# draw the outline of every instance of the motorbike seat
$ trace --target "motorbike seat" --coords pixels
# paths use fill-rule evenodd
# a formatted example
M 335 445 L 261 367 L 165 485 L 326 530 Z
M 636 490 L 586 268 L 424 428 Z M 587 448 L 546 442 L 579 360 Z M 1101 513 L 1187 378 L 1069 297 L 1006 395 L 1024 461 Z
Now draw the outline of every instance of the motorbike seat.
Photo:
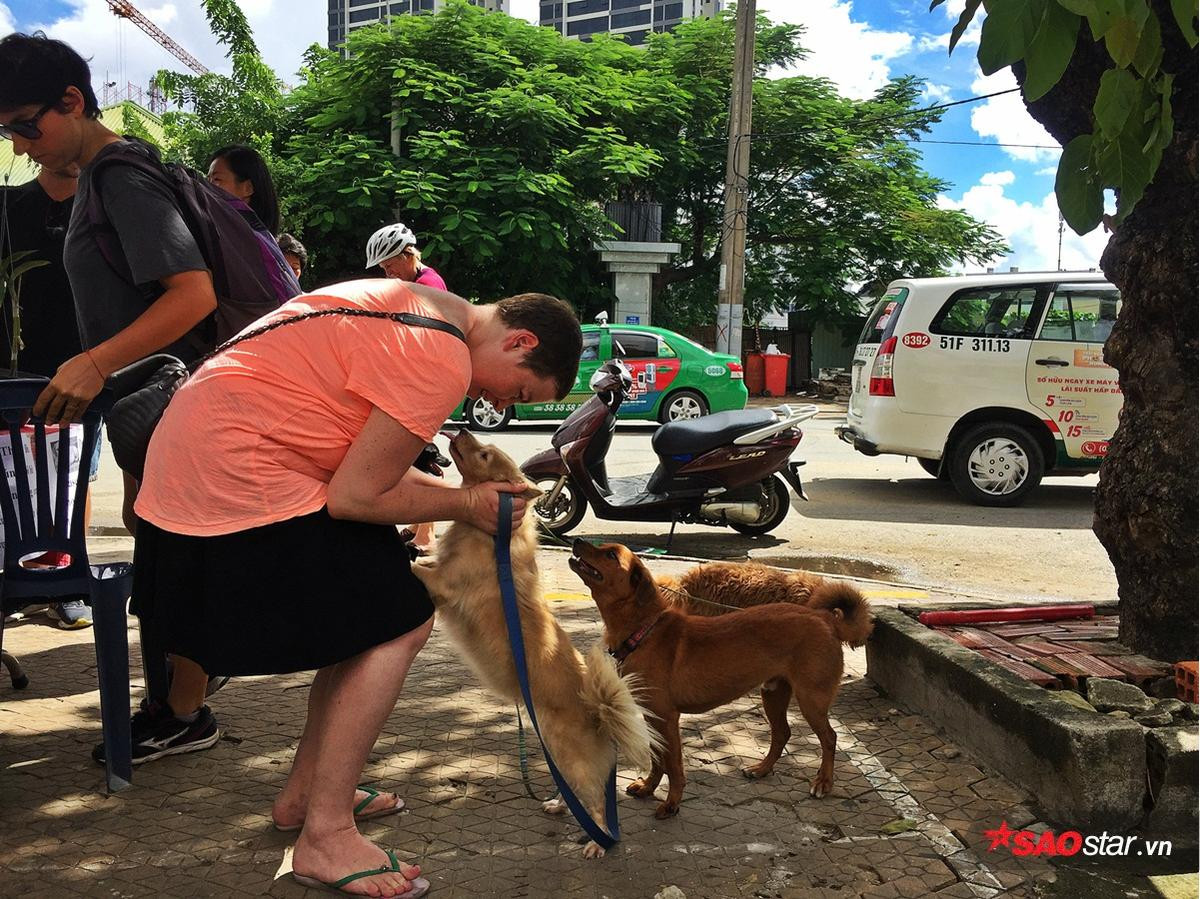
M 731 442 L 737 437 L 770 424 L 776 418 L 770 409 L 743 409 L 712 414 L 693 419 L 680 420 L 662 425 L 652 438 L 652 449 L 661 456 L 684 454 L 697 454 Z

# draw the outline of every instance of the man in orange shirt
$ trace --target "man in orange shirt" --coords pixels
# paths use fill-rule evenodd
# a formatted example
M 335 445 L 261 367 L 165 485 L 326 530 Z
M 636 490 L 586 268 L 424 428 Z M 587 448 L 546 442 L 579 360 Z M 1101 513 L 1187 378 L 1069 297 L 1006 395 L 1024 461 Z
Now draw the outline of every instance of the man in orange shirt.
M 229 347 L 204 364 L 174 396 L 152 438 L 136 510 L 139 517 L 132 609 L 168 651 L 218 675 L 270 674 L 316 669 L 305 727 L 288 781 L 271 811 L 277 828 L 301 831 L 293 857 L 293 874 L 310 882 L 414 899 L 428 888 L 417 867 L 405 865 L 358 834 L 356 820 L 397 812 L 404 803 L 393 794 L 355 793 L 364 763 L 396 700 L 410 664 L 432 630 L 432 603 L 414 575 L 395 524 L 415 520 L 462 520 L 495 531 L 501 492 L 517 492 L 525 486 L 495 483 L 457 489 L 410 466 L 464 395 L 483 396 L 500 410 L 514 402 L 542 402 L 566 395 L 574 381 L 583 342 L 571 307 L 549 296 L 530 293 L 479 307 L 445 292 L 394 280 L 369 280 L 336 285 L 296 298 L 259 323 L 282 325 Z M 184 727 L 168 707 L 144 712 L 133 739 L 163 740 Z M 524 514 L 525 501 L 514 497 L 514 528 Z M 328 313 L 297 322 L 286 320 L 314 312 Z

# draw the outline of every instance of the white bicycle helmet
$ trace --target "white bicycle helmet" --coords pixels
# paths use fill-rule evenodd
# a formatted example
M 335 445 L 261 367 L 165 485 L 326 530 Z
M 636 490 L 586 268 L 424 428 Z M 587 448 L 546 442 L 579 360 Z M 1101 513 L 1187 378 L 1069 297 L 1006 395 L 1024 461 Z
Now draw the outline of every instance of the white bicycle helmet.
M 366 267 L 370 269 L 399 254 L 409 247 L 416 245 L 416 239 L 412 230 L 402 223 L 395 223 L 383 227 L 376 231 L 369 239 L 366 248 Z

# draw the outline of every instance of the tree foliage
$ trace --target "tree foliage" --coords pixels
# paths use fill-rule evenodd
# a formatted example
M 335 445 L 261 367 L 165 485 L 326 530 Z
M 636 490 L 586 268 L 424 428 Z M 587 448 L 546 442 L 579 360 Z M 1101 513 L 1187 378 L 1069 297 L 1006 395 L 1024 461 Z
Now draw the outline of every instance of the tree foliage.
M 201 165 L 218 145 L 249 142 L 269 159 L 285 209 L 285 224 L 310 246 L 315 283 L 361 274 L 366 238 L 386 221 L 403 220 L 419 234 L 427 259 L 464 295 L 487 298 L 532 288 L 562 294 L 587 312 L 612 302 L 594 243 L 621 236 L 604 214 L 604 203 L 615 200 L 654 200 L 664 205 L 664 240 L 679 241 L 685 250 L 657 282 L 656 317 L 668 325 L 712 320 L 722 238 L 722 200 L 734 28 L 731 15 L 683 23 L 673 34 L 651 35 L 644 50 L 605 35 L 584 43 L 461 3 L 451 3 L 436 16 L 398 16 L 391 24 L 352 31 L 344 54 L 311 47 L 298 85 L 287 94 L 258 57 L 248 28 L 231 0 L 206 0 L 206 10 L 233 59 L 233 76 L 160 74 L 159 83 L 190 110 L 167 117 L 168 135 L 176 154 Z M 831 316 L 857 310 L 853 289 L 904 275 L 937 274 L 954 263 L 983 262 L 1006 250 L 994 231 L 959 211 L 939 208 L 937 197 L 947 186 L 922 171 L 911 144 L 936 118 L 917 109 L 920 82 L 901 78 L 864 102 L 847 100 L 822 78 L 766 78 L 767 71 L 802 57 L 799 27 L 758 22 L 755 116 L 748 243 L 748 322 L 770 309 L 797 306 Z
M 1139 201 L 1159 167 L 1163 154 L 1173 137 L 1172 95 L 1176 73 L 1162 70 L 1164 51 L 1162 24 L 1147 0 L 1000 0 L 987 6 L 977 58 L 985 75 L 1020 62 L 1024 67 L 1023 96 L 1031 104 L 1046 95 L 1063 77 L 1080 41 L 1103 42 L 1111 66 L 1102 74 L 1091 112 L 1091 131 L 1075 136 L 1063 149 L 1056 180 L 1056 195 L 1065 220 L 1080 235 L 1095 229 L 1104 217 L 1104 189 L 1113 189 L 1118 196 L 1114 225 L 1124 219 Z M 1181 35 L 1191 49 L 1197 47 L 1197 0 L 1170 0 L 1170 10 Z M 982 0 L 969 0 L 952 32 L 950 52 L 977 13 Z M 945 0 L 932 0 L 931 11 Z

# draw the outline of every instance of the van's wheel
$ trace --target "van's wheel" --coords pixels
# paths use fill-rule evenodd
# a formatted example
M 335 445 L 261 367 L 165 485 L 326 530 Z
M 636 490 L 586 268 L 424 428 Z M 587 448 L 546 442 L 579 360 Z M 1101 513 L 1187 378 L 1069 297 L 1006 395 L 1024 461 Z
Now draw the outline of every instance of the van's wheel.
M 961 436 L 955 444 L 950 461 L 950 478 L 955 488 L 964 499 L 979 505 L 1001 507 L 1018 505 L 1039 484 L 1044 472 L 1044 461 L 1041 450 L 1033 436 L 1022 427 L 1002 422 L 990 422 L 973 427 Z
M 509 406 L 500 412 L 489 402 L 481 397 L 467 401 L 464 411 L 466 419 L 471 430 L 488 432 L 501 430 L 506 427 L 513 417 L 513 407 Z
M 737 523 L 729 523 L 734 530 L 744 535 L 753 536 L 765 534 L 776 528 L 786 517 L 790 509 L 790 495 L 786 484 L 781 477 L 775 475 L 759 484 L 763 490 L 763 506 L 759 521 L 755 524 Z
M 562 537 L 579 525 L 587 510 L 587 501 L 574 483 L 568 478 L 564 483 L 553 503 L 549 503 L 549 498 L 558 481 L 558 478 L 544 477 L 533 481 L 534 485 L 544 493 L 533 501 L 533 510 L 540 525 L 557 537 Z
M 928 474 L 941 480 L 946 481 L 950 480 L 949 464 L 942 466 L 942 460 L 934 460 L 918 457 L 917 456 L 916 460 L 920 467 Z
M 670 394 L 663 402 L 659 417 L 662 423 L 695 418 L 708 414 L 709 408 L 704 396 L 693 390 L 683 389 Z

